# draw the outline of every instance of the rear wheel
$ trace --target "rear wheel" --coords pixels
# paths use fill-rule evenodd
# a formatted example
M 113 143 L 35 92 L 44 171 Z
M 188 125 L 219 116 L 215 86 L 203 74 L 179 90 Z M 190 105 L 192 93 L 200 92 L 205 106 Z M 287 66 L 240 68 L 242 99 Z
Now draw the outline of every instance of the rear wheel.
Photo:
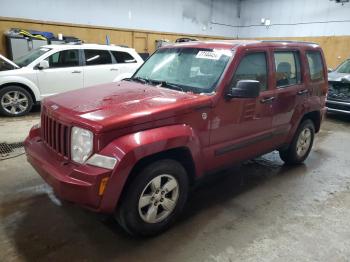
M 33 101 L 31 96 L 28 91 L 21 87 L 17 86 L 8 86 L 1 89 L 0 90 L 0 112 L 2 115 L 15 117 L 16 116 L 22 116 L 28 113 L 31 109 L 33 105 Z
M 138 174 L 127 189 L 121 204 L 116 213 L 116 217 L 120 225 L 128 232 L 133 235 L 148 236 L 155 235 L 167 229 L 176 219 L 180 214 L 186 202 L 188 193 L 188 181 L 187 174 L 183 166 L 177 161 L 167 159 L 155 162 L 149 165 Z
M 308 156 L 312 148 L 313 143 L 314 139 L 315 129 L 314 125 L 312 121 L 308 119 L 302 122 L 298 128 L 295 134 L 292 142 L 290 146 L 286 149 L 279 152 L 282 160 L 287 164 L 299 164 L 303 162 Z

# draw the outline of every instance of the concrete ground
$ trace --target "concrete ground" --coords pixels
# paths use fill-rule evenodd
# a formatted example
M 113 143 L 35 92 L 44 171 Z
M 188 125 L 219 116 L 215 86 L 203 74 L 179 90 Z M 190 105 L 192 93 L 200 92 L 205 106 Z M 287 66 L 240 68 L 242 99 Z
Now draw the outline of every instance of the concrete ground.
M 149 239 L 134 239 L 124 234 L 111 218 L 103 217 L 67 203 L 61 203 L 27 162 L 24 155 L 0 162 L 0 261 L 177 261 L 350 261 L 350 156 L 350 117 L 332 116 L 326 120 L 315 142 L 314 149 L 305 164 L 297 167 L 285 167 L 275 152 L 208 178 L 194 190 L 181 220 L 165 233 L 157 237 Z M 0 119 L 0 143 L 7 139 L 21 141 L 31 125 L 38 121 L 38 112 L 21 119 Z

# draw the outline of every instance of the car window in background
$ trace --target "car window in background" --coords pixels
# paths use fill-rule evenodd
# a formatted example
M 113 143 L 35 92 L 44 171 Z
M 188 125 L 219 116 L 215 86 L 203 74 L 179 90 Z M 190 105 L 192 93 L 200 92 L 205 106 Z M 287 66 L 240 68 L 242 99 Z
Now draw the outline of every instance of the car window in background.
M 276 86 L 279 87 L 283 87 L 291 85 L 299 84 L 301 82 L 300 59 L 299 54 L 298 52 L 290 51 L 276 51 L 274 54 L 275 63 L 276 77 Z
M 323 64 L 321 53 L 318 51 L 308 51 L 306 53 L 309 67 L 310 77 L 312 81 L 319 81 L 324 79 Z
M 14 60 L 14 63 L 21 67 L 27 66 L 28 65 L 41 56 L 51 50 L 52 49 L 48 48 L 40 47 L 42 48 L 35 49 L 31 51 L 25 55 L 18 58 Z
M 116 51 L 111 51 L 111 52 L 113 56 L 117 62 L 118 63 L 135 63 L 137 62 L 135 58 L 130 55 L 130 54 L 126 52 Z
M 188 48 L 178 48 L 160 49 L 148 59 L 134 76 L 133 78 L 141 78 L 151 81 L 168 83 L 167 87 L 177 85 L 179 89 L 196 93 L 212 93 L 228 62 L 233 55 L 232 50 L 224 49 L 215 49 L 193 48 L 186 47 Z
M 265 52 L 258 52 L 246 55 L 241 61 L 234 75 L 233 79 L 233 83 L 232 87 L 236 86 L 238 81 L 243 80 L 255 80 L 260 82 L 262 91 L 267 90 L 267 74 L 268 76 L 267 69 L 267 63 L 266 56 Z
M 336 70 L 339 74 L 340 73 L 350 74 L 350 60 L 347 60 L 339 66 Z
M 72 67 L 79 66 L 79 50 L 75 49 L 76 50 L 65 50 L 55 53 L 47 58 L 46 59 L 49 63 L 49 67 L 52 68 L 68 67 Z
M 112 62 L 112 58 L 110 52 L 106 50 L 101 50 L 85 49 L 84 51 L 85 57 L 85 61 L 86 65 L 98 65 L 111 64 Z

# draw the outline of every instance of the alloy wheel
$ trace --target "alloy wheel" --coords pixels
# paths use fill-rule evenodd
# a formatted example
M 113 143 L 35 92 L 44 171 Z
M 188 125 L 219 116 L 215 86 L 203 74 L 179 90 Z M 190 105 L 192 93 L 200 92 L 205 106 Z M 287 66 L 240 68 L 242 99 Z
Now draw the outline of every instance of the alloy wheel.
M 142 192 L 139 199 L 138 206 L 139 214 L 143 221 L 147 223 L 157 223 L 162 221 L 168 217 L 172 212 L 176 206 L 178 200 L 179 194 L 179 185 L 177 180 L 171 175 L 166 174 L 162 174 L 153 178 L 146 186 Z
M 310 147 L 312 139 L 312 131 L 310 130 L 311 129 L 307 127 L 301 131 L 298 138 L 297 143 L 296 151 L 299 158 L 303 157 L 306 154 Z
M 14 115 L 20 114 L 24 112 L 28 109 L 29 103 L 28 97 L 23 93 L 20 91 L 9 91 L 2 96 L 1 101 L 1 105 L 4 110 L 8 113 Z

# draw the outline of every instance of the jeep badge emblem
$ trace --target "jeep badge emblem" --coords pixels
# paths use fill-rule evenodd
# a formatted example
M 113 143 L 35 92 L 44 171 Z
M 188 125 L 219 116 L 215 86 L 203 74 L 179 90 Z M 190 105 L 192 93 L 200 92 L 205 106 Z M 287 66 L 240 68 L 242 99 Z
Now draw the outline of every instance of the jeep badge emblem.
M 51 109 L 54 110 L 58 109 L 59 107 L 60 106 L 53 104 L 55 105 L 51 105 Z
M 207 119 L 207 113 L 202 113 L 202 119 L 205 120 Z

